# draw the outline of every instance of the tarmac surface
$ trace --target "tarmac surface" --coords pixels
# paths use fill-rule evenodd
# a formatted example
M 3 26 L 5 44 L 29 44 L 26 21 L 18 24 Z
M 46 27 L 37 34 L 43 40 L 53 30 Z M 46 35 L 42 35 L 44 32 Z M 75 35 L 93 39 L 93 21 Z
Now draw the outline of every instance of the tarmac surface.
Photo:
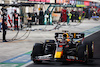
M 99 50 L 100 44 L 99 46 L 100 42 L 100 32 L 99 32 L 98 31 L 100 31 L 100 20 L 99 21 L 89 20 L 85 19 L 87 20 L 82 21 L 84 22 L 82 23 L 78 25 L 77 25 L 73 23 L 69 25 L 66 25 L 62 26 L 59 30 L 45 31 L 40 30 L 43 29 L 49 30 L 54 28 L 56 26 L 54 25 L 46 25 L 48 26 L 42 25 L 35 25 L 31 27 L 33 28 L 27 28 L 33 30 L 31 31 L 24 31 L 28 29 L 26 28 L 23 30 L 18 31 L 20 32 L 16 31 L 12 31 L 8 30 L 7 31 L 6 39 L 10 41 L 8 42 L 2 42 L 2 32 L 0 32 L 0 67 L 10 67 L 12 66 L 13 67 L 18 67 L 23 66 L 21 67 L 27 67 L 27 65 L 25 66 L 24 65 L 30 62 L 31 62 L 30 57 L 30 56 L 34 43 L 44 42 L 47 39 L 54 39 L 54 36 L 56 32 L 62 32 L 62 30 L 69 30 L 67 31 L 77 33 L 81 32 L 85 32 L 87 38 L 89 36 L 89 40 L 90 39 L 93 39 L 94 40 L 96 45 L 95 48 L 95 52 L 93 61 L 94 60 L 96 61 L 92 63 L 96 63 L 95 67 L 99 65 L 98 63 L 100 62 L 100 57 L 99 53 L 100 54 L 99 52 L 100 48 Z M 28 64 L 28 67 L 38 67 L 42 66 L 40 67 L 50 66 L 55 67 L 55 66 L 59 67 L 59 65 L 57 65 L 58 63 L 55 64 L 53 63 L 54 64 L 50 63 L 51 64 L 46 63 L 38 65 L 34 65 L 32 62 L 29 66 Z M 26 61 L 25 59 L 23 63 L 20 62 L 20 61 L 22 59 L 18 57 L 22 57 L 21 56 L 30 60 L 26 62 Z M 72 64 L 72 66 L 76 65 L 77 66 L 82 66 L 82 65 L 75 63 L 77 64 Z M 9 64 L 16 64 L 13 66 L 13 65 L 9 66 L 11 65 Z M 13 62 L 16 60 L 18 61 L 16 62 Z M 19 60 L 18 60 L 16 58 L 21 59 Z M 96 33 L 94 35 L 91 34 Z M 67 65 L 63 65 L 61 66 L 65 66 Z M 14 41 L 11 40 L 14 39 Z M 94 65 L 89 65 L 92 66 Z M 96 32 L 97 32 L 98 32 L 97 34 Z M 18 36 L 17 34 L 18 32 Z M 92 35 L 91 37 L 90 35 L 91 35 Z M 70 66 L 69 64 L 68 66 Z M 87 64 L 86 66 L 88 66 Z
M 100 52 L 99 54 L 100 48 L 100 31 L 96 33 L 92 35 L 91 34 L 88 38 L 87 36 L 85 40 L 87 41 L 90 40 L 90 41 L 94 41 L 95 46 L 93 47 L 95 47 L 94 50 L 94 58 L 89 60 L 90 61 L 86 64 L 76 62 L 72 62 L 64 64 L 63 64 L 60 62 L 44 62 L 40 64 L 34 64 L 33 62 L 31 63 L 27 66 L 25 67 L 48 67 L 46 66 L 51 67 L 67 67 L 65 66 L 70 67 L 78 67 L 76 66 L 83 67 L 100 67 Z

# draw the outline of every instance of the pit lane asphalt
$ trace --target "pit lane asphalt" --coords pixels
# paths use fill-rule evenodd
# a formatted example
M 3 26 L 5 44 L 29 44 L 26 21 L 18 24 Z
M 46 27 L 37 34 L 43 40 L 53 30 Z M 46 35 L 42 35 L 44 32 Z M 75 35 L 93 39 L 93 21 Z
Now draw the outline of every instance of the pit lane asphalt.
M 90 41 L 94 41 L 94 58 L 89 60 L 88 64 L 84 64 L 76 62 L 72 62 L 68 64 L 63 64 L 59 62 L 44 62 L 41 64 L 36 64 L 32 63 L 29 65 L 25 67 L 67 67 L 65 66 L 70 67 L 78 67 L 76 66 L 83 67 L 100 67 L 100 31 L 98 32 L 93 34 L 88 37 L 85 38 L 85 40 Z

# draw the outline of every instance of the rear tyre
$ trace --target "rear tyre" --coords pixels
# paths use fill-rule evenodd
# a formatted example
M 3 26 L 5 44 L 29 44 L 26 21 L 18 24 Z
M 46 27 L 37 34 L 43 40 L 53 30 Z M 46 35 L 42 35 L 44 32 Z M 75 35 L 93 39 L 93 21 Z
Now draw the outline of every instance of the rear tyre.
M 82 62 L 87 63 L 88 59 L 88 45 L 85 45 L 83 44 L 79 46 L 78 49 L 78 59 L 79 57 L 78 61 L 79 59 L 81 63 Z
M 84 58 L 84 63 L 87 64 L 89 56 L 89 51 L 88 47 L 90 46 L 86 45 L 85 47 Z
M 79 45 L 78 48 L 78 57 L 79 59 L 77 60 L 84 60 L 84 54 L 85 46 L 83 45 Z
M 88 45 L 89 54 L 89 58 L 92 59 L 93 58 L 94 50 L 94 42 L 90 41 L 91 42 L 85 41 L 84 44 L 87 45 Z

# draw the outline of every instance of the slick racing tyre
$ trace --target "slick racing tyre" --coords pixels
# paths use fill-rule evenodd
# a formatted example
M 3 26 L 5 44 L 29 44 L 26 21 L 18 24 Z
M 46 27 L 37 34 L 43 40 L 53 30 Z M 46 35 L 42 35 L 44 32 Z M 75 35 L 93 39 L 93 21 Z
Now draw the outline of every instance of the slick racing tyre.
M 86 45 L 85 46 L 84 57 L 84 63 L 86 63 L 87 64 L 89 56 L 89 51 L 88 47 L 90 46 Z
M 87 45 L 81 44 L 83 45 L 79 45 L 78 48 L 78 58 L 80 59 L 77 59 L 83 62 L 87 63 L 88 59 L 88 45 Z
M 34 63 L 42 63 L 42 61 L 39 61 L 35 60 L 36 55 L 37 56 L 39 56 L 43 55 L 43 44 L 37 43 L 36 43 L 33 48 L 31 56 L 31 61 L 32 59 Z
M 89 41 L 84 41 L 84 44 L 87 45 L 88 45 L 89 53 L 89 57 L 90 59 L 93 58 L 94 50 L 94 42 L 91 41 L 87 42 Z
M 83 60 L 83 58 L 85 47 L 84 45 L 79 45 L 78 48 L 78 56 L 79 60 Z

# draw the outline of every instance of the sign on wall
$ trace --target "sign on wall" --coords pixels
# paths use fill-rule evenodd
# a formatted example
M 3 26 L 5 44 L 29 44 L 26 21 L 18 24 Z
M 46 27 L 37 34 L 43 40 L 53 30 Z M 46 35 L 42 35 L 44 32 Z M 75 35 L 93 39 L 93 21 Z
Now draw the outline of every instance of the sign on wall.
M 76 4 L 76 0 L 71 0 L 68 2 L 72 5 L 75 5 Z
M 65 5 L 66 4 L 69 4 L 69 0 L 64 0 Z
M 56 0 L 56 3 L 64 3 L 64 0 Z
M 46 2 L 50 3 L 50 0 L 46 0 Z
M 40 2 L 42 0 L 33 0 L 36 1 Z
M 42 2 L 46 2 L 50 3 L 50 0 L 28 0 L 31 1 Z
M 45 2 L 45 0 L 41 0 L 41 2 Z
M 90 4 L 90 2 L 88 1 L 84 1 L 84 5 L 87 6 L 91 5 Z
M 69 0 L 56 0 L 56 3 L 62 3 L 69 4 Z
M 31 1 L 35 1 L 33 0 L 28 0 Z

